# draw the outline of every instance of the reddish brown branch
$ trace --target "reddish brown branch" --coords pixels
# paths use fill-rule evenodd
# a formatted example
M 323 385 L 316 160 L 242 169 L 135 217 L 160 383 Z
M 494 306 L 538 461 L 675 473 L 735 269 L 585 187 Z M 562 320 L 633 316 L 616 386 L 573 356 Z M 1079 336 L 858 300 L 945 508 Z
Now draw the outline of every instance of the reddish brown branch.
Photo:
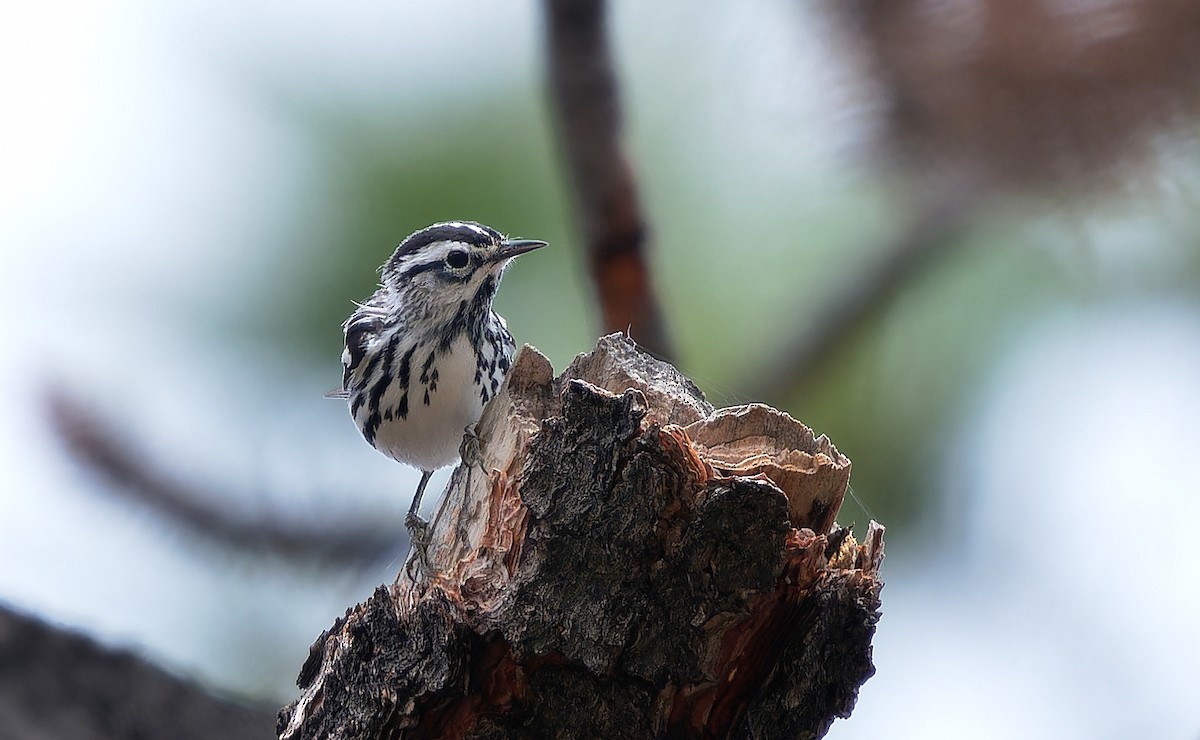
M 46 412 L 52 428 L 70 454 L 113 485 L 107 489 L 148 510 L 164 521 L 228 548 L 254 552 L 276 554 L 291 558 L 312 558 L 326 563 L 345 562 L 358 563 L 376 561 L 394 554 L 407 544 L 407 539 L 399 529 L 383 529 L 376 525 L 339 522 L 332 524 L 306 524 L 285 521 L 278 515 L 240 516 L 219 503 L 232 497 L 213 495 L 211 486 L 198 487 L 188 485 L 128 444 L 115 426 L 89 409 L 86 404 L 59 390 L 46 393 Z
M 592 279 L 598 294 L 605 331 L 629 332 L 639 344 L 660 357 L 670 357 L 672 349 L 659 304 L 655 297 L 649 265 L 645 257 L 646 227 L 638 199 L 633 173 L 620 144 L 621 115 L 618 86 L 610 55 L 603 0 L 546 0 L 545 5 L 550 101 L 569 171 Z

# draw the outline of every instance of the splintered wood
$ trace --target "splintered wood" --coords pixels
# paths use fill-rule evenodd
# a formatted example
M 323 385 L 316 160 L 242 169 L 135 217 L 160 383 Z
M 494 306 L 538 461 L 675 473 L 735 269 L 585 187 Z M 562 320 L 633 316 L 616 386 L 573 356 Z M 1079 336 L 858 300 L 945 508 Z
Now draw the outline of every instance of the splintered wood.
M 349 612 L 317 641 L 300 677 L 301 698 L 280 712 L 280 738 L 423 737 L 821 737 L 836 717 L 848 716 L 860 686 L 873 672 L 870 643 L 879 614 L 884 528 L 871 521 L 864 544 L 834 522 L 850 476 L 850 462 L 831 442 L 784 413 L 760 404 L 713 410 L 696 387 L 672 367 L 645 355 L 621 335 L 610 335 L 555 378 L 547 360 L 530 347 L 523 348 L 503 388 L 477 425 L 478 445 L 468 445 L 431 523 L 430 574 L 401 578 Z

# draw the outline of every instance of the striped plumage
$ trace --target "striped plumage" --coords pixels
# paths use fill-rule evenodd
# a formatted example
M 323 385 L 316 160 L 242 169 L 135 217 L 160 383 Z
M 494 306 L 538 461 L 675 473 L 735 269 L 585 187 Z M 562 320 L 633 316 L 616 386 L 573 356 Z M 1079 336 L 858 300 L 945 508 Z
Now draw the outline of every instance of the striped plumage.
M 509 240 L 495 230 L 473 222 L 444 222 L 417 231 L 404 240 L 381 269 L 381 286 L 344 322 L 343 383 L 338 396 L 347 399 L 352 417 L 368 442 L 388 456 L 425 472 L 412 507 L 414 511 L 430 472 L 456 461 L 465 429 L 477 421 L 485 403 L 495 394 L 511 365 L 516 346 L 503 318 L 492 310 L 492 302 L 505 269 L 513 257 L 544 245 L 543 241 Z

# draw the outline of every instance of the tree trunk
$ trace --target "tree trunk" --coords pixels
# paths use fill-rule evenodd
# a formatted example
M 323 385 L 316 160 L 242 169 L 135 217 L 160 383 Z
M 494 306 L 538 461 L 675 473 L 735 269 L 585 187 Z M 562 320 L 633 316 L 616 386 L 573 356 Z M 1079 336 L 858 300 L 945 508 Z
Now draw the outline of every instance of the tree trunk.
M 884 529 L 872 521 L 862 545 L 834 521 L 848 483 L 851 463 L 833 445 L 784 413 L 758 404 L 714 411 L 696 387 L 672 367 L 641 352 L 621 335 L 610 335 L 556 379 L 546 358 L 524 347 L 504 388 L 477 425 L 478 442 L 465 444 L 467 464 L 455 471 L 432 523 L 428 574 L 403 572 L 397 582 L 350 610 L 316 641 L 299 676 L 300 698 L 279 713 L 279 738 L 478 738 L 821 737 L 835 718 L 849 716 L 859 687 L 873 672 L 870 643 L 879 614 Z

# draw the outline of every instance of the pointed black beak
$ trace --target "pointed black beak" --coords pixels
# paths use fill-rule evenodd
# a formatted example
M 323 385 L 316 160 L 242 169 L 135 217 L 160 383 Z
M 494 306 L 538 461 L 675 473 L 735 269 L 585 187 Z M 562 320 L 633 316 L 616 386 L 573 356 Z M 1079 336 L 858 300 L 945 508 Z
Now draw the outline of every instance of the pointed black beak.
M 538 240 L 520 239 L 505 239 L 493 257 L 493 261 L 500 261 L 509 259 L 545 246 L 547 246 L 547 242 Z

